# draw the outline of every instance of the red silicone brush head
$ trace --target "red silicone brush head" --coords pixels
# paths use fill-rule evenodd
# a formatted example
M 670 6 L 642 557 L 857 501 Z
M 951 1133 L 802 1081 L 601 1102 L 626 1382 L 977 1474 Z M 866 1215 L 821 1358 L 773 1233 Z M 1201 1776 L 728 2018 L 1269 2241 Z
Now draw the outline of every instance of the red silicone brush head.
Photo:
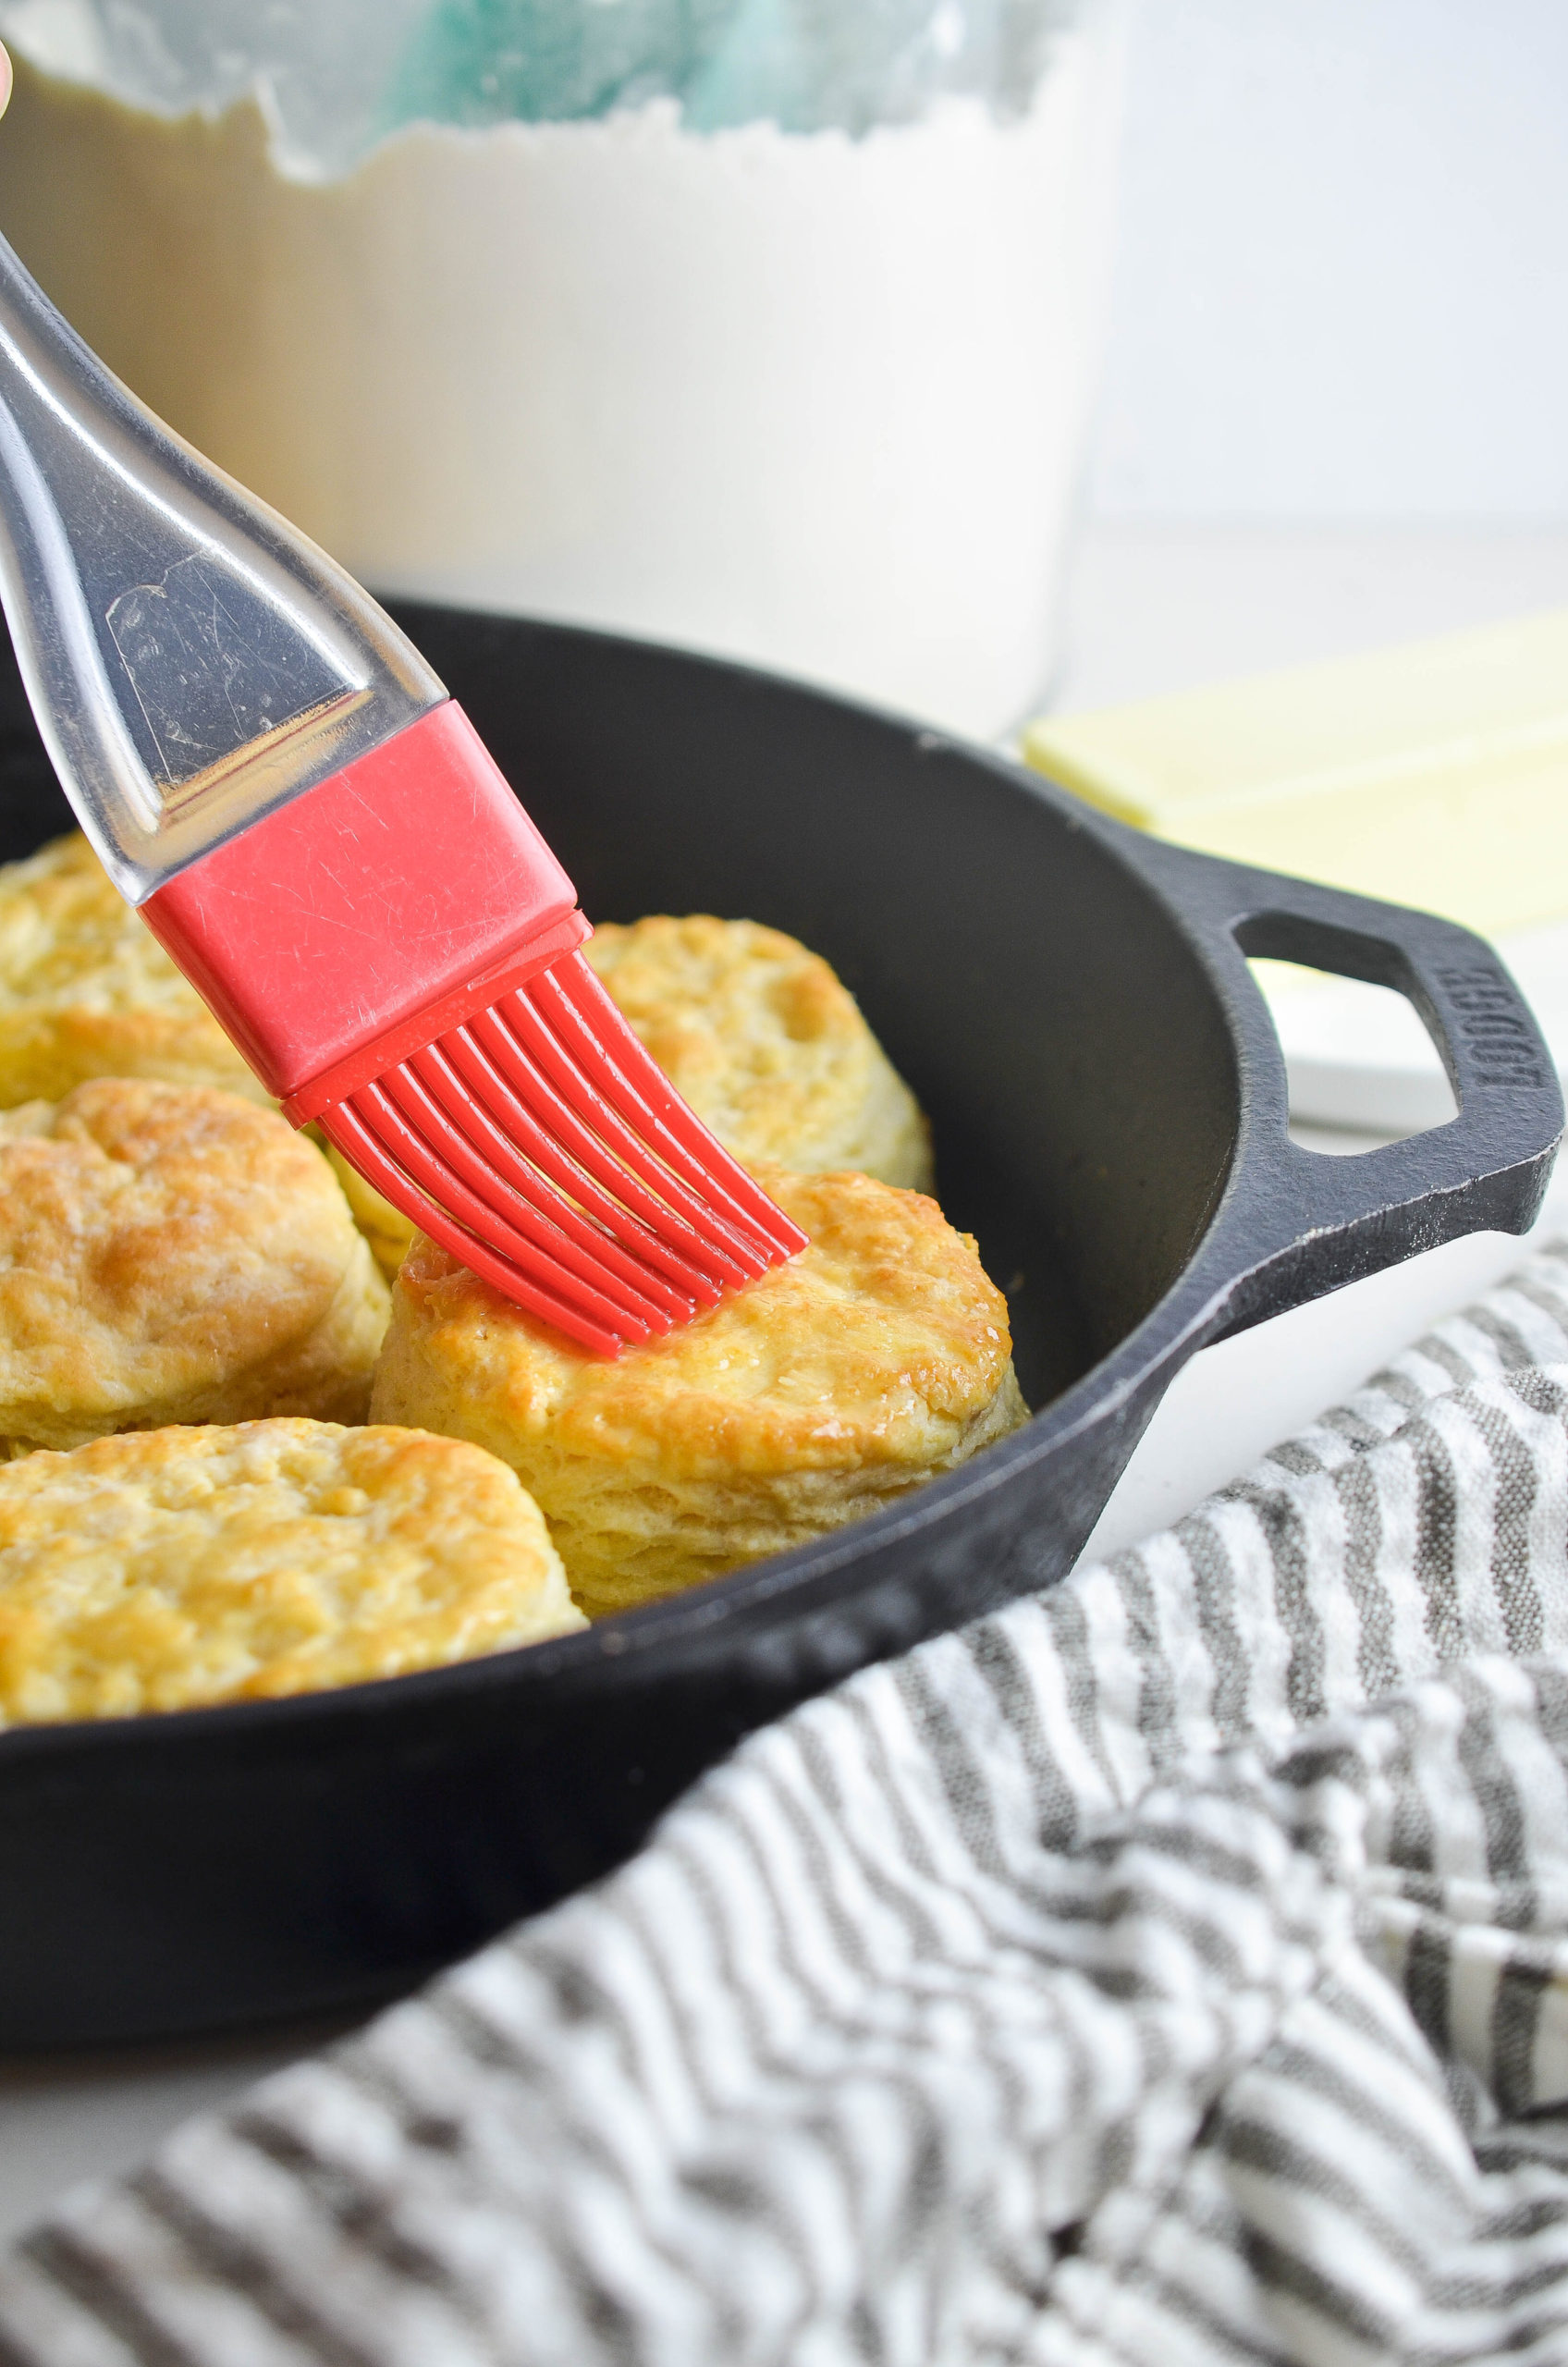
M 419 1226 L 510 1299 L 601 1355 L 669 1331 L 806 1246 L 804 1237 L 703 1125 L 645 1051 L 578 950 L 574 950 L 318 1114 L 320 1126 L 359 1171 Z

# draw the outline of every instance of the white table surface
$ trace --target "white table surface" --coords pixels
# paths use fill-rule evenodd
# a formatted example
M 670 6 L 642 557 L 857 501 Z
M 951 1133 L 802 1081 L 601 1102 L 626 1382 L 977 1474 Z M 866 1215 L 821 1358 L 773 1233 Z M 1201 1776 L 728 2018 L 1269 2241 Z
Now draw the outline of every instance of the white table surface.
M 1270 667 L 1329 657 L 1386 642 L 1487 622 L 1532 608 L 1568 604 L 1568 533 L 1235 531 L 1116 527 L 1089 533 L 1076 578 L 1074 634 L 1058 696 L 1071 705 L 1108 704 Z M 1438 1316 L 1456 1308 L 1506 1273 L 1523 1253 L 1517 1241 L 1482 1234 L 1446 1247 L 1200 1354 L 1172 1385 L 1090 1540 L 1092 1552 L 1110 1551 L 1173 1520 L 1364 1378 Z M 0 2061 L 0 2236 L 18 2230 L 54 2196 L 80 2178 L 131 2168 L 182 2117 L 224 2103 L 251 2079 L 325 2041 L 344 2025 L 313 2025 L 190 2045 Z M 1541 1230 L 1568 1229 L 1568 1174 L 1550 1196 Z M 1324 1151 L 1354 1154 L 1364 1138 L 1303 1135 Z

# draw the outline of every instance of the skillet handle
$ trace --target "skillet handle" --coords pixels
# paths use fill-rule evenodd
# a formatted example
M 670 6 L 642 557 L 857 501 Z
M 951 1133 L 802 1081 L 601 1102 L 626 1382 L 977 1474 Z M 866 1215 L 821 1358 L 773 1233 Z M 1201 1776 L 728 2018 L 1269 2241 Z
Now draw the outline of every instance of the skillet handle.
M 1435 916 L 1145 840 L 1139 855 L 1185 916 L 1212 967 L 1236 1023 L 1243 1066 L 1243 1124 L 1229 1180 L 1196 1262 L 1213 1289 L 1204 1336 L 1219 1338 L 1439 1244 L 1476 1231 L 1525 1232 L 1539 1210 L 1563 1127 L 1563 1102 L 1553 1062 L 1530 1008 L 1491 946 L 1467 930 Z M 1266 1000 L 1246 965 L 1248 957 L 1289 960 L 1400 990 L 1415 1006 L 1439 1049 L 1459 1105 L 1458 1116 L 1439 1127 L 1358 1155 L 1317 1154 L 1290 1142 L 1284 1059 Z

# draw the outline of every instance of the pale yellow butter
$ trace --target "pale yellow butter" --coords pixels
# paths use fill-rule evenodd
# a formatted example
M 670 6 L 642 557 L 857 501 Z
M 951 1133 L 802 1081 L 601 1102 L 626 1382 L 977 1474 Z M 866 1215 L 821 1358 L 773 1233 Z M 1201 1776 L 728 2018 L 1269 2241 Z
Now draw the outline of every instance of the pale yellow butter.
M 1023 745 L 1029 764 L 1109 814 L 1189 846 L 1441 913 L 1493 936 L 1568 917 L 1568 608 L 1490 628 L 1110 709 L 1044 717 L 1027 729 Z

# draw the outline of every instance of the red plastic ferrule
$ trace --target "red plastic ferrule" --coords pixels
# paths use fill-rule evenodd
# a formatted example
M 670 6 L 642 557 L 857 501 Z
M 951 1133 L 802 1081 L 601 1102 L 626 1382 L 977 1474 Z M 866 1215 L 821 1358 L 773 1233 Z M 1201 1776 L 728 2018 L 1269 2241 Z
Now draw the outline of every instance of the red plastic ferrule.
M 572 886 L 455 701 L 446 701 L 379 747 L 187 866 L 141 905 L 142 916 L 270 1091 L 299 1122 L 488 1002 L 587 936 Z

